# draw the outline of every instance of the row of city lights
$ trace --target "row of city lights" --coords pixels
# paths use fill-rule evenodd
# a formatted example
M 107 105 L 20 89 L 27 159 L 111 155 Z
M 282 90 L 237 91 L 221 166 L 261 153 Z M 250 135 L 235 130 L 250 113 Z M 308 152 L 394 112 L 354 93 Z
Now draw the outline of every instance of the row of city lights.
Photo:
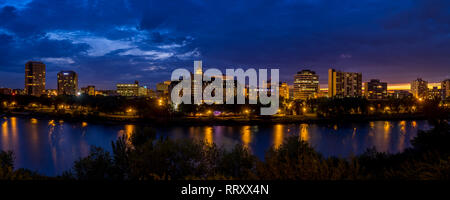
M 17 104 L 17 102 L 13 101 L 12 102 L 8 104 L 8 102 L 4 100 L 3 105 L 5 107 L 15 107 Z M 159 107 L 163 107 L 164 105 L 164 100 L 165 99 L 162 98 L 158 99 L 157 103 Z M 134 108 L 130 107 L 126 109 L 126 113 L 127 113 L 131 114 L 136 112 L 136 110 Z M 57 107 L 60 109 L 70 109 L 70 106 L 62 104 Z M 241 113 L 247 114 L 247 115 L 251 113 L 251 110 L 247 109 L 246 109 Z M 213 114 L 212 110 L 207 110 L 205 114 L 205 115 L 209 115 Z M 387 106 L 383 109 L 386 111 L 390 111 L 392 109 L 388 106 Z M 34 103 L 31 103 L 30 106 L 33 107 L 38 107 L 38 104 Z M 292 106 L 292 102 L 287 105 L 287 109 L 291 109 L 293 105 Z M 369 111 L 375 111 L 375 107 L 371 106 L 369 107 Z M 419 98 L 416 100 L 420 103 L 424 101 L 424 99 L 420 98 Z M 306 112 L 308 108 L 304 107 L 302 109 L 303 112 Z M 411 108 L 413 111 L 416 110 L 416 106 L 412 106 Z M 281 114 L 283 112 L 280 108 L 278 111 L 278 114 Z M 439 106 L 447 106 L 447 104 L 443 104 Z

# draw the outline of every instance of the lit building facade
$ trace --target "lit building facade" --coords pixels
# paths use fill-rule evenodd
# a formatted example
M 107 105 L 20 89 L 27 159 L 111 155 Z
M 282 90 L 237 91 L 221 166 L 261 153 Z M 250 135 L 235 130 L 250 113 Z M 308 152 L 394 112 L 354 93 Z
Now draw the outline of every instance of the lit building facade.
M 279 85 L 279 96 L 282 97 L 287 100 L 289 99 L 289 87 L 287 83 L 285 82 L 280 82 Z
M 346 97 L 361 97 L 362 95 L 362 74 L 360 73 L 348 72 L 344 72 L 338 71 L 334 69 L 329 69 L 328 74 L 328 96 L 331 97 L 337 97 L 341 98 Z
M 409 91 L 405 90 L 392 90 L 388 91 L 388 94 L 389 98 L 401 99 L 406 98 L 412 97 L 412 95 Z
M 316 97 L 319 91 L 319 77 L 314 71 L 308 70 L 303 70 L 299 72 L 294 76 L 294 99 L 306 100 L 307 99 Z
M 432 89 L 429 89 L 428 94 L 428 98 L 431 99 L 438 98 L 442 98 L 442 90 L 437 87 L 433 87 Z
M 139 86 L 138 92 L 138 96 L 149 96 L 149 92 L 147 86 L 141 86 L 140 88 Z
M 62 71 L 57 74 L 57 85 L 58 95 L 76 95 L 78 91 L 78 76 L 76 72 L 72 71 Z
M 139 96 L 139 84 L 136 80 L 134 84 L 116 84 L 116 90 L 118 95 L 121 96 Z
M 194 61 L 194 76 L 190 77 L 192 78 L 192 90 L 191 94 L 194 96 L 199 96 L 201 100 L 202 99 L 203 93 L 203 81 L 199 83 L 198 84 L 196 79 L 195 81 L 195 76 L 199 76 L 202 77 L 203 75 L 202 65 L 202 61 Z M 203 102 L 204 101 L 200 100 L 199 104 L 202 104 Z M 195 104 L 195 101 L 194 102 Z
M 420 78 L 417 79 L 411 82 L 411 92 L 415 98 L 426 98 L 428 95 L 428 82 L 423 80 Z
M 387 88 L 387 83 L 385 82 L 379 82 L 381 81 L 377 79 L 373 79 L 369 82 L 365 82 L 364 85 L 364 96 L 368 99 L 374 100 L 377 99 L 385 99 L 388 97 Z
M 26 95 L 39 96 L 40 96 L 45 93 L 46 77 L 46 67 L 44 63 L 35 61 L 30 61 L 25 64 L 25 86 L 24 90 Z
M 289 96 L 291 99 L 294 98 L 294 85 L 290 85 L 288 86 L 289 90 Z
M 81 88 L 81 90 L 83 93 L 84 94 L 91 96 L 95 96 L 96 94 L 95 86 L 91 85 L 87 86 L 83 88 Z
M 447 79 L 441 82 L 442 95 L 444 99 L 446 98 L 450 98 L 450 79 Z
M 163 81 L 165 82 L 157 83 L 156 87 L 156 91 L 158 95 L 158 96 L 162 97 L 163 96 L 168 96 L 169 94 L 169 87 L 171 83 L 171 81 Z
M 58 90 L 56 89 L 48 89 L 47 88 L 46 93 L 49 97 L 52 96 L 57 96 L 58 94 Z

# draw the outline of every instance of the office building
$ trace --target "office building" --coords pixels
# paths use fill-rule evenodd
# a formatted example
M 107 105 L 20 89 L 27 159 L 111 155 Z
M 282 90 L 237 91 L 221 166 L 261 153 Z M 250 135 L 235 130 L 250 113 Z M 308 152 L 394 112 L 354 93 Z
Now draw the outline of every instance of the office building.
M 279 85 L 279 96 L 282 97 L 287 100 L 289 99 L 289 87 L 287 83 L 285 82 L 280 82 Z
M 294 85 L 288 85 L 289 92 L 289 96 L 292 100 L 294 97 Z
M 96 94 L 95 86 L 91 85 L 81 88 L 82 93 L 90 96 L 95 96 Z
M 314 71 L 308 70 L 303 70 L 299 72 L 294 76 L 294 99 L 296 99 L 305 100 L 309 98 L 316 98 L 319 91 L 319 77 Z
M 147 86 L 140 86 L 138 90 L 138 96 L 149 96 L 149 92 Z
M 369 82 L 365 82 L 364 85 L 364 96 L 368 99 L 372 100 L 381 99 L 385 99 L 388 97 L 387 88 L 387 83 L 385 82 L 379 82 L 381 81 L 377 79 L 373 79 Z
M 437 87 L 433 87 L 432 89 L 429 89 L 428 93 L 428 97 L 429 99 L 442 98 L 442 90 Z
M 169 94 L 169 87 L 171 83 L 171 81 L 163 81 L 165 82 L 157 83 L 156 88 L 157 95 L 161 97 L 166 96 L 170 95 Z
M 57 74 L 57 85 L 58 95 L 77 95 L 78 89 L 78 76 L 76 72 L 72 71 L 62 71 Z
M 25 64 L 25 86 L 24 90 L 26 95 L 39 96 L 40 96 L 45 93 L 46 77 L 46 67 L 44 63 L 35 61 L 30 61 Z
M 116 90 L 118 95 L 121 96 L 139 96 L 139 84 L 136 80 L 134 84 L 116 84 L 116 86 L 117 90 Z
M 195 80 L 195 76 L 199 76 L 202 77 L 203 75 L 202 65 L 202 61 L 194 61 L 194 76 L 190 78 L 192 78 L 192 95 L 200 97 L 200 100 L 197 104 L 202 104 L 203 102 L 201 99 L 204 99 L 202 98 L 203 94 L 203 81 L 199 83 Z M 194 104 L 195 102 L 195 97 L 194 99 Z
M 333 97 L 337 97 L 341 98 L 346 97 L 358 97 L 362 96 L 362 74 L 360 73 L 348 72 L 344 72 L 338 71 L 334 69 L 329 69 L 328 74 L 328 95 L 330 98 Z
M 412 95 L 409 91 L 405 90 L 389 90 L 388 93 L 388 97 L 391 98 L 399 99 L 408 98 L 412 97 Z
M 428 82 L 423 80 L 420 78 L 417 79 L 411 82 L 411 92 L 415 98 L 426 98 L 428 95 Z

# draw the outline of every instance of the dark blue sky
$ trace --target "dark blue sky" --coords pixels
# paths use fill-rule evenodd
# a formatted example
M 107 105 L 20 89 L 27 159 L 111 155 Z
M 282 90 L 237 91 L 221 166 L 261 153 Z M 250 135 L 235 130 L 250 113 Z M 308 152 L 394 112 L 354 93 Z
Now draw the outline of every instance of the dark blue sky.
M 292 82 L 293 76 L 297 71 L 308 68 L 318 72 L 322 84 L 327 82 L 327 69 L 332 66 L 338 69 L 363 73 L 363 80 L 379 78 L 390 83 L 405 83 L 420 76 L 434 83 L 450 77 L 450 0 L 385 0 L 350 1 L 346 0 L 305 0 L 301 1 L 285 0 L 224 1 L 214 0 L 157 0 L 0 0 L 0 87 L 23 88 L 24 65 L 27 60 L 41 60 L 47 64 L 47 85 L 51 88 L 56 88 L 56 73 L 61 70 L 73 70 L 79 73 L 80 86 L 94 84 L 101 88 L 114 88 L 115 83 L 137 81 L 153 87 L 157 82 L 169 79 L 172 69 L 183 67 L 192 70 L 193 60 L 202 59 L 205 68 L 214 67 L 223 69 L 229 67 L 280 68 L 281 80 Z

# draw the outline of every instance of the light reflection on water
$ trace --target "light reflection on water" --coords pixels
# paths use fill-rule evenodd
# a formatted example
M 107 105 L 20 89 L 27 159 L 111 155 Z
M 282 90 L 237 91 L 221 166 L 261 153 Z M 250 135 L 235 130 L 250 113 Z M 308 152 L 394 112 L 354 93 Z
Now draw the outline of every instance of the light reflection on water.
M 314 124 L 292 124 L 229 126 L 196 126 L 156 128 L 158 136 L 164 136 L 175 139 L 189 138 L 203 141 L 209 145 L 213 143 L 230 150 L 237 144 L 242 144 L 260 158 L 263 159 L 265 151 L 270 147 L 279 148 L 286 137 L 293 136 L 308 142 L 317 150 L 326 156 L 336 156 L 345 157 L 362 153 L 368 148 L 375 147 L 379 151 L 397 153 L 410 146 L 410 141 L 417 135 L 417 130 L 430 128 L 426 121 L 371 121 L 373 122 L 322 125 Z M 136 125 L 102 125 L 83 122 L 75 123 L 53 120 L 19 118 L 15 117 L 0 118 L 1 129 L 0 138 L 0 150 L 14 150 L 17 168 L 26 168 L 38 171 L 47 175 L 57 175 L 71 168 L 75 160 L 88 155 L 91 146 L 100 146 L 111 152 L 111 142 L 124 135 L 130 137 L 136 129 Z

